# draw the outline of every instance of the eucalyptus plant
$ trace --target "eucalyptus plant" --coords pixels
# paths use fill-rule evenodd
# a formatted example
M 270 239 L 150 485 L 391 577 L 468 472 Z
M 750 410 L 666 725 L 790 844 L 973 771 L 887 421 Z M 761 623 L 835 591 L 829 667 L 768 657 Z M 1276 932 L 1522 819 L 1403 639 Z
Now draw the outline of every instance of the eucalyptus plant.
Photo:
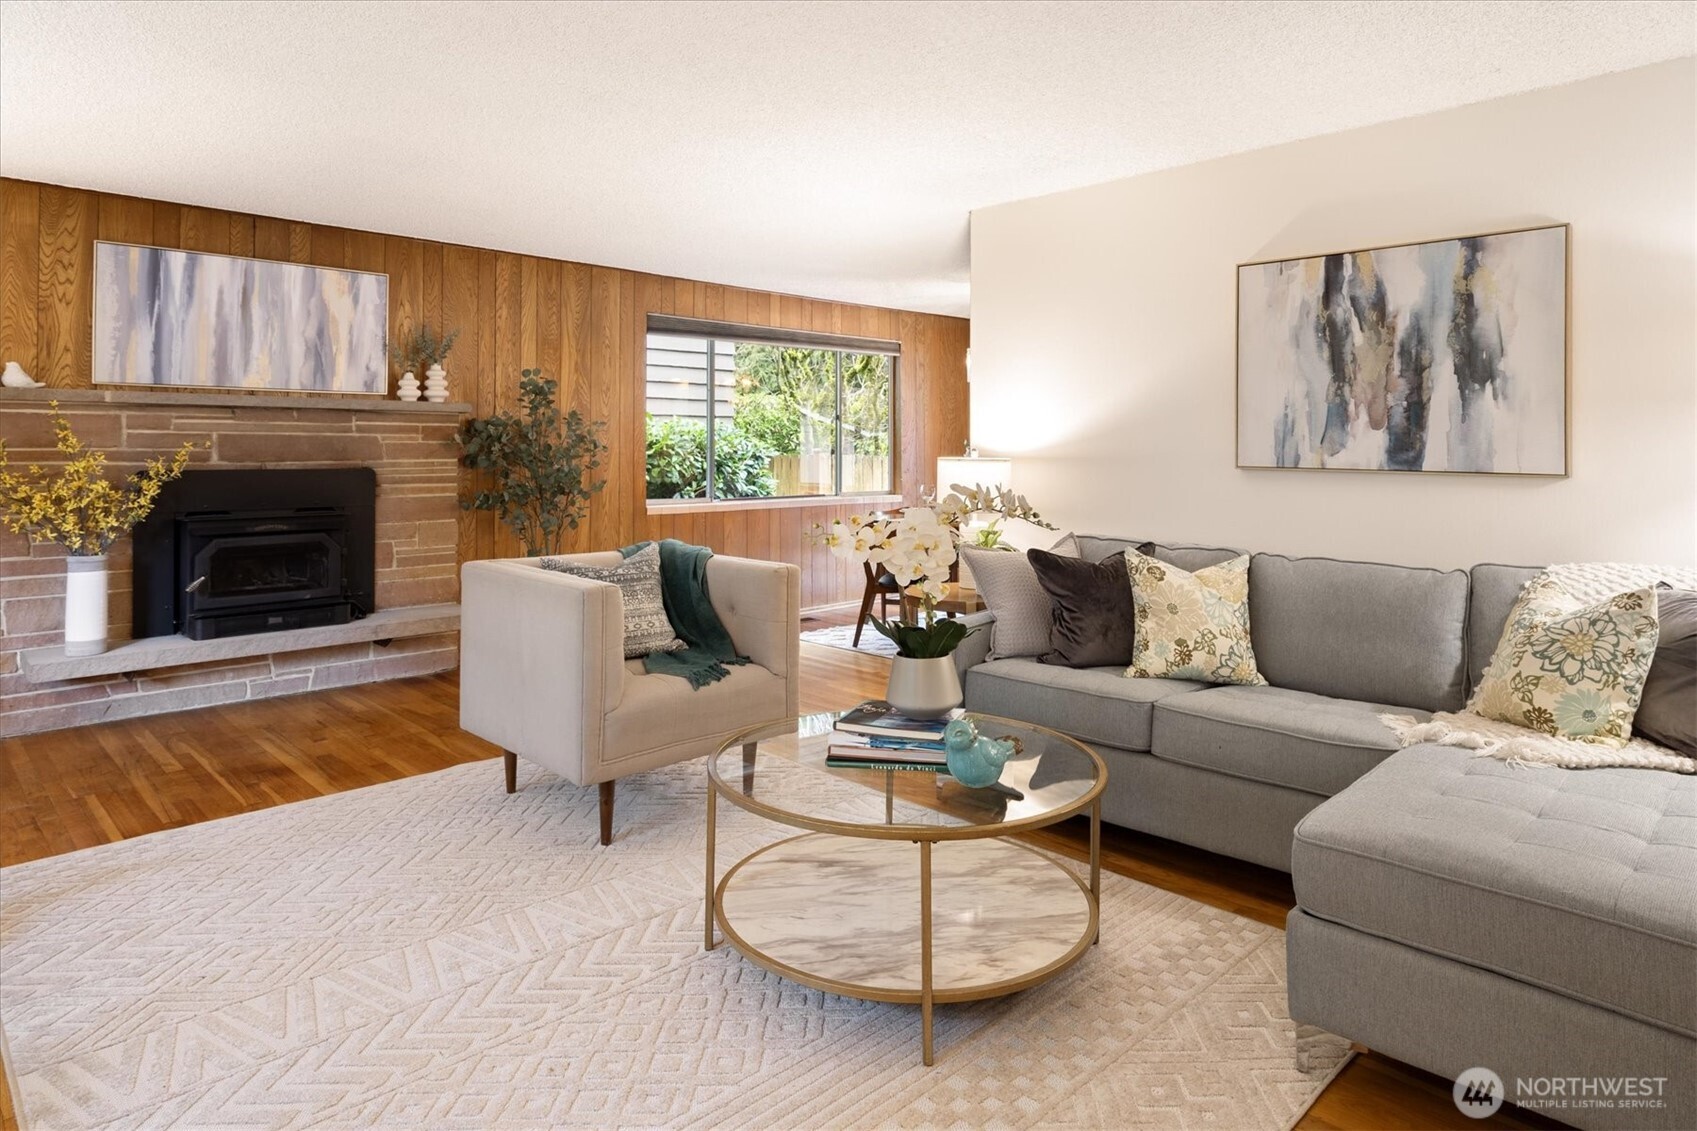
M 420 326 L 402 341 L 391 346 L 391 357 L 403 371 L 418 372 L 445 361 L 460 333 L 457 328 L 439 339 L 427 326 Z
M 558 382 L 543 377 L 541 369 L 526 369 L 521 372 L 520 391 L 521 412 L 465 421 L 458 434 L 463 466 L 492 474 L 492 485 L 461 500 L 462 509 L 492 511 L 519 537 L 527 556 L 560 553 L 564 531 L 577 529 L 586 516 L 591 498 L 605 487 L 605 478 L 595 476 L 608 449 L 600 436 L 606 423 L 586 421 L 576 409 L 562 415 L 556 402 Z

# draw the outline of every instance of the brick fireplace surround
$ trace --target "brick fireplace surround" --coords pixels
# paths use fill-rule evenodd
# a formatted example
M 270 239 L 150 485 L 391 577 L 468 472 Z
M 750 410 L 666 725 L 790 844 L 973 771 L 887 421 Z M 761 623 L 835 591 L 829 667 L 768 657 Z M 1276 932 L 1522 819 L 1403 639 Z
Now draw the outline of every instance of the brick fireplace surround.
M 91 448 L 108 452 L 114 472 L 128 473 L 146 458 L 171 451 L 186 440 L 211 444 L 193 456 L 193 466 L 216 468 L 372 467 L 376 472 L 376 589 L 378 616 L 401 616 L 391 638 L 371 639 L 373 625 L 301 630 L 328 636 L 324 646 L 301 646 L 318 638 L 289 633 L 292 650 L 232 656 L 231 651 L 260 649 L 264 635 L 207 642 L 219 651 L 182 651 L 180 638 L 161 638 L 164 651 L 119 646 L 131 636 L 131 546 L 126 537 L 110 552 L 110 638 L 114 650 L 96 663 L 109 669 L 132 654 L 142 662 L 169 661 L 168 665 L 58 679 L 52 649 L 63 641 L 65 551 L 0 529 L 0 737 L 439 671 L 457 666 L 457 632 L 442 629 L 457 622 L 457 464 L 453 433 L 468 406 L 332 398 L 152 391 L 0 390 L 0 431 L 14 465 L 57 463 L 48 401 L 56 398 L 78 437 Z

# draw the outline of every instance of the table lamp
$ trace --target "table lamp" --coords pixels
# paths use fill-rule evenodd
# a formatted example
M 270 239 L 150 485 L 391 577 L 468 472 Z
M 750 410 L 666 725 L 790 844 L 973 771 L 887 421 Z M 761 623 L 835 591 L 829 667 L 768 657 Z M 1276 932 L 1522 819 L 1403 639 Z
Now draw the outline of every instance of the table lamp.
M 940 457 L 937 462 L 937 492 L 940 497 L 945 495 L 957 484 L 969 487 L 983 486 L 987 489 L 1012 489 L 1012 460 L 1008 458 L 966 455 L 953 457 Z

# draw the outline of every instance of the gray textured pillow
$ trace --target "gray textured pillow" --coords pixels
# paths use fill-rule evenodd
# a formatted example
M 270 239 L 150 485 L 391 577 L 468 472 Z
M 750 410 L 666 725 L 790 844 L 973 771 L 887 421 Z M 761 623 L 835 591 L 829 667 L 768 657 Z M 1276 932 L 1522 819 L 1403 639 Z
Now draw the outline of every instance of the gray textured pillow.
M 1632 726 L 1637 735 L 1686 755 L 1697 758 L 1697 591 L 1657 590 L 1658 641 Z
M 1053 601 L 1038 581 L 1035 571 L 1023 553 L 963 547 L 961 551 L 979 593 L 995 620 L 991 628 L 991 659 L 1038 656 L 1049 651 Z M 1066 534 L 1051 548 L 1050 553 L 1071 557 L 1079 557 L 1078 542 L 1072 534 Z
M 622 593 L 624 624 L 624 655 L 626 659 L 642 657 L 654 652 L 673 652 L 685 649 L 686 643 L 678 638 L 664 610 L 658 544 L 653 542 L 615 567 L 595 567 L 575 564 L 564 558 L 543 558 L 540 563 L 542 568 L 617 585 Z

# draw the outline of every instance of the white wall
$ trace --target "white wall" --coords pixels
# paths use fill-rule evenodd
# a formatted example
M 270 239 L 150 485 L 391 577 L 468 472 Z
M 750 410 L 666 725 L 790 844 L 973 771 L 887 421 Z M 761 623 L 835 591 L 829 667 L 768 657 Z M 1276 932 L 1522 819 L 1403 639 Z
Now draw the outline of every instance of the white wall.
M 1697 62 L 1686 60 L 979 211 L 972 220 L 972 422 L 974 439 L 987 453 L 1014 455 L 1016 484 L 1048 518 L 1078 530 L 1440 566 L 1585 560 L 1697 561 Z M 1239 470 L 1234 467 L 1235 264 L 1558 222 L 1572 224 L 1572 473 L 1567 479 L 1318 470 Z

